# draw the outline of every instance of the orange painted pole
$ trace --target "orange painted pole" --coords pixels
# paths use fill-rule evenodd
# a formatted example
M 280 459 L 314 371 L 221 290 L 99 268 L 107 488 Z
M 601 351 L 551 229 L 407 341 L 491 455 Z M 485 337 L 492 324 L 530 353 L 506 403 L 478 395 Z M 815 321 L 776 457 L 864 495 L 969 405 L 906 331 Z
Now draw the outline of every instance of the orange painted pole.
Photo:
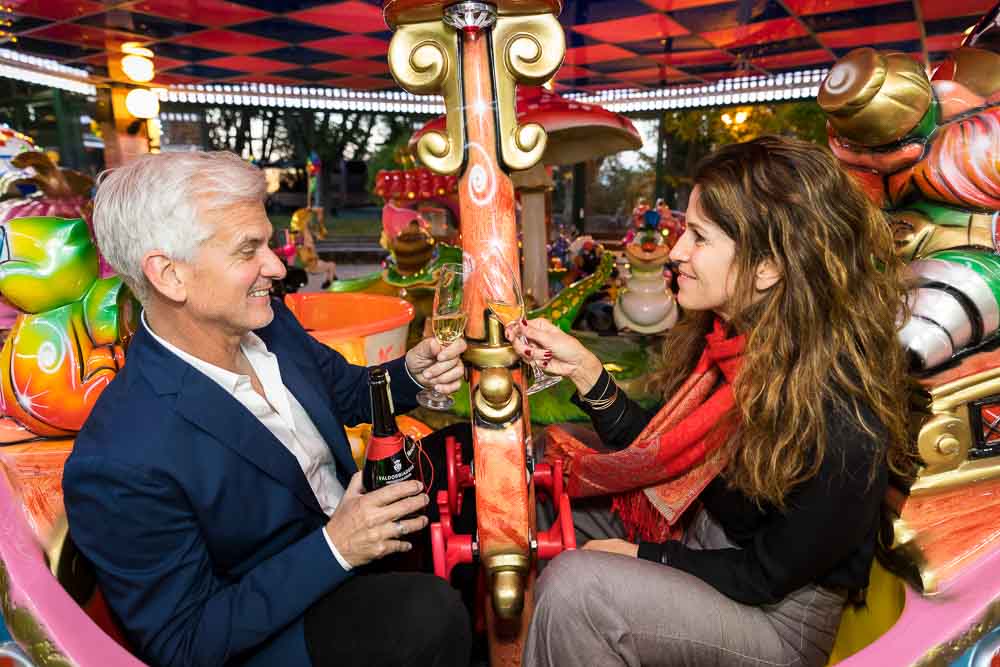
M 475 269 L 487 254 L 502 257 L 514 271 L 520 284 L 514 190 L 508 171 L 528 169 L 538 162 L 545 147 L 544 129 L 537 125 L 518 126 L 515 111 L 515 82 L 540 84 L 557 71 L 565 46 L 562 29 L 555 17 L 561 8 L 559 0 L 514 0 L 496 3 L 387 0 L 384 6 L 385 19 L 396 31 L 389 50 L 389 64 L 399 84 L 413 93 L 443 93 L 447 118 L 445 132 L 428 131 L 417 144 L 417 154 L 423 164 L 439 173 L 459 174 L 460 225 L 466 265 Z M 486 615 L 492 665 L 520 665 L 524 635 L 531 617 L 535 538 L 532 479 L 529 474 L 530 428 L 522 367 L 495 317 L 488 317 L 479 275 L 466 295 L 469 384 L 472 420 L 477 517 L 476 547 L 487 586 Z

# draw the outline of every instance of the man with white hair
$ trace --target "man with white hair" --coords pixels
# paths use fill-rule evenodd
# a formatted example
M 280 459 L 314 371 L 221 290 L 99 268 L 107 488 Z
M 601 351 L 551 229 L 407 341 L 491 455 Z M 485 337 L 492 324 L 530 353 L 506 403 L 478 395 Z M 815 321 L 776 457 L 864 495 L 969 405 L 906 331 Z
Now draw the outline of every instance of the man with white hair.
M 139 656 L 153 665 L 467 665 L 471 640 L 467 615 L 456 591 L 430 574 L 388 572 L 377 564 L 381 557 L 412 548 L 402 537 L 425 527 L 428 496 L 414 480 L 364 494 L 343 426 L 371 420 L 366 371 L 314 340 L 268 290 L 285 275 L 284 265 L 268 246 L 272 229 L 264 208 L 264 175 L 231 153 L 150 154 L 103 175 L 95 198 L 94 219 L 98 246 L 143 304 L 142 323 L 130 344 L 126 366 L 99 398 L 65 466 L 63 488 L 72 538 L 95 567 L 101 589 Z M 443 348 L 431 337 L 386 366 L 397 411 L 411 409 L 422 386 L 453 393 L 460 386 L 463 340 Z

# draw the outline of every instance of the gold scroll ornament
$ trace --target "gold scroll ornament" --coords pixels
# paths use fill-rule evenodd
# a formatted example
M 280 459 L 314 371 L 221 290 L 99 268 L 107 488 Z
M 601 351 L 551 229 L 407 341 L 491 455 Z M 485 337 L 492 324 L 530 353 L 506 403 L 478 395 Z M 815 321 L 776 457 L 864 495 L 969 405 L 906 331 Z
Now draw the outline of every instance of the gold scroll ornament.
M 518 124 L 516 116 L 516 84 L 538 85 L 550 79 L 561 65 L 565 51 L 565 39 L 562 27 L 553 14 L 499 16 L 493 29 L 493 56 L 495 68 L 496 97 L 495 102 L 499 128 L 500 158 L 511 171 L 528 170 L 542 158 L 546 145 L 546 133 L 538 123 Z M 389 47 L 389 64 L 393 75 L 403 88 L 414 94 L 442 93 L 446 108 L 446 133 L 431 130 L 423 135 L 417 144 L 417 153 L 421 162 L 437 173 L 455 174 L 463 167 L 466 133 L 459 67 L 457 32 L 440 20 L 398 26 Z

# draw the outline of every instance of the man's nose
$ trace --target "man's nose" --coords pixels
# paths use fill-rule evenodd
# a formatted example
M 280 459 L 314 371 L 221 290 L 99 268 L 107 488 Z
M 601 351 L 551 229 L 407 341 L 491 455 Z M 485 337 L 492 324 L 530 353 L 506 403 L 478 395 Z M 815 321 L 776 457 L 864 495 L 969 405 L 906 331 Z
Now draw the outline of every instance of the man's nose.
M 265 251 L 266 252 L 264 264 L 262 268 L 262 275 L 269 278 L 279 280 L 284 278 L 287 272 L 286 265 L 270 247 L 267 247 Z

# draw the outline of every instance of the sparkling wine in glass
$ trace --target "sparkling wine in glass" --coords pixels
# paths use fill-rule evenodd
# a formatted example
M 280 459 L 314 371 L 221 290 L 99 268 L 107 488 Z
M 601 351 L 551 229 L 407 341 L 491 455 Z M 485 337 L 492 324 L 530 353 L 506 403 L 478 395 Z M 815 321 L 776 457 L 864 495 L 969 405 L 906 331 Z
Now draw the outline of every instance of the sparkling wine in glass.
M 444 264 L 440 270 L 434 296 L 432 315 L 432 333 L 444 348 L 463 335 L 466 322 L 466 315 L 462 308 L 465 273 L 461 264 Z M 454 403 L 452 398 L 433 389 L 423 389 L 417 396 L 418 403 L 425 408 L 442 411 L 450 409 Z
M 486 304 L 505 327 L 524 318 L 524 304 L 521 290 L 511 265 L 498 253 L 485 257 L 481 265 L 481 278 Z M 541 391 L 559 383 L 562 378 L 544 373 L 536 362 L 532 361 L 533 382 L 525 391 L 530 395 Z M 527 339 L 522 334 L 520 338 L 527 345 Z

